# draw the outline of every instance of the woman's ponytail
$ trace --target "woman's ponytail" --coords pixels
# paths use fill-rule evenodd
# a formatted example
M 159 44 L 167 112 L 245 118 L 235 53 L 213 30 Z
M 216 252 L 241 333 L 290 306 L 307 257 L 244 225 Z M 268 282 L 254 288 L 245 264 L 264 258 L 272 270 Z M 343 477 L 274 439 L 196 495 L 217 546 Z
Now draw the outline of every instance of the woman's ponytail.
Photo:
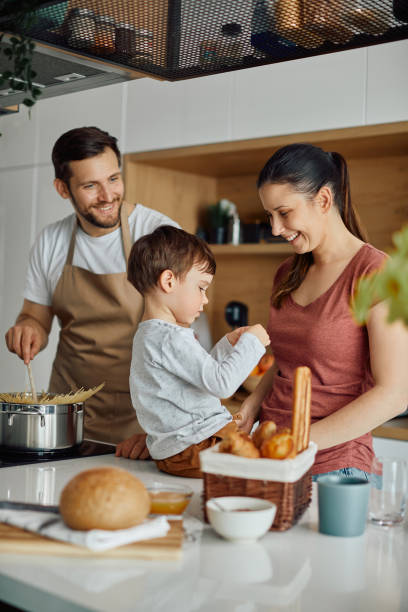
M 349 174 L 347 164 L 343 156 L 340 153 L 334 152 L 329 153 L 329 154 L 339 173 L 339 194 L 334 194 L 338 196 L 336 199 L 338 203 L 340 214 L 345 225 L 350 232 L 361 240 L 366 241 L 367 239 L 358 214 L 352 203 L 351 198 Z

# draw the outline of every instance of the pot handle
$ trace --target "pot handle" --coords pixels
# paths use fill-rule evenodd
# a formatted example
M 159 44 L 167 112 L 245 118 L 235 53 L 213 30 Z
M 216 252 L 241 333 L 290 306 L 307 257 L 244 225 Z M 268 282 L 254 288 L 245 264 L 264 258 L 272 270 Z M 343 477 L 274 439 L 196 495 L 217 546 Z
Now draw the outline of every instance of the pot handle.
M 45 427 L 45 415 L 37 411 L 31 411 L 33 412 L 25 411 L 17 411 L 19 412 L 14 412 L 8 413 L 7 418 L 7 423 L 9 427 L 12 427 L 15 414 L 34 415 L 39 415 L 41 418 L 40 427 Z

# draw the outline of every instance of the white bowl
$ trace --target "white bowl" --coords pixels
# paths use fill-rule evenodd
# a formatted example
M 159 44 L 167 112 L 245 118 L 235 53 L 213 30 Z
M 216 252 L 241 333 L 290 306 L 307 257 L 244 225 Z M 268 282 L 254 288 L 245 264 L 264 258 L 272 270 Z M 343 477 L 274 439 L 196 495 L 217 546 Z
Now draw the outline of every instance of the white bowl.
M 235 542 L 253 542 L 264 535 L 270 528 L 273 522 L 276 512 L 276 504 L 263 499 L 250 497 L 232 497 L 219 497 L 209 499 L 206 503 L 207 516 L 211 525 L 217 533 L 226 539 Z

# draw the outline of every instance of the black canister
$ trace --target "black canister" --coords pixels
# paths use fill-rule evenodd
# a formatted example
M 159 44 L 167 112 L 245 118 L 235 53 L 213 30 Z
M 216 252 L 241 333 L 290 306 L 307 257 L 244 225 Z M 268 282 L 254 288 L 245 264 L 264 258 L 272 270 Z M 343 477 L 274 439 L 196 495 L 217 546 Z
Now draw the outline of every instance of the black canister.
M 116 53 L 134 58 L 139 57 L 150 58 L 152 54 L 153 33 L 148 30 L 138 29 L 129 23 L 121 22 L 116 26 L 116 34 L 115 41 Z

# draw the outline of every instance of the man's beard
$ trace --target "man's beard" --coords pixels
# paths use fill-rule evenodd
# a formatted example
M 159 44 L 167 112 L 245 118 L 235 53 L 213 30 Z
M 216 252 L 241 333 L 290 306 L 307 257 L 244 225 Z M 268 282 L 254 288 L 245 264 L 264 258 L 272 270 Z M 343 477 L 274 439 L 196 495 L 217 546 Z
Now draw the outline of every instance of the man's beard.
M 72 203 L 77 213 L 85 220 L 94 226 L 100 228 L 104 228 L 106 229 L 114 227 L 119 224 L 120 219 L 120 215 L 121 209 L 123 202 L 121 202 L 119 206 L 118 211 L 116 218 L 110 221 L 101 221 L 95 217 L 92 212 L 84 213 L 80 210 L 78 205 L 70 189 L 69 190 L 70 195 Z M 114 203 L 119 199 L 115 198 Z

